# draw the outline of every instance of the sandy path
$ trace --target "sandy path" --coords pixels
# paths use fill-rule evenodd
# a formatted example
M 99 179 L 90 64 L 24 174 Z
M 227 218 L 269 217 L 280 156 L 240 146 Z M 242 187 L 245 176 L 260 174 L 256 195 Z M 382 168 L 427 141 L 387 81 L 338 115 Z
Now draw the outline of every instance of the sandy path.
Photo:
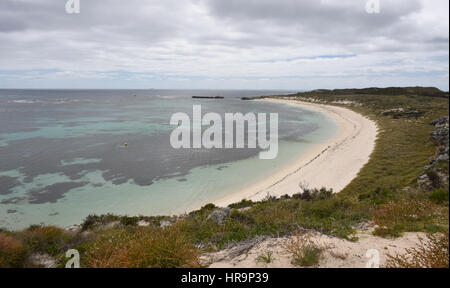
M 365 268 L 368 263 L 374 256 L 378 258 L 378 267 L 370 266 L 374 268 L 385 267 L 389 255 L 393 256 L 405 253 L 406 249 L 410 249 L 420 244 L 420 239 L 426 240 L 426 233 L 406 233 L 401 237 L 392 240 L 371 235 L 372 229 L 367 230 L 358 232 L 359 241 L 353 242 L 340 238 L 327 236 L 319 233 L 313 233 L 312 241 L 322 247 L 326 247 L 320 259 L 319 264 L 315 267 L 326 268 Z M 205 264 L 212 268 L 259 268 L 263 267 L 272 268 L 294 268 L 299 266 L 294 265 L 292 261 L 292 255 L 286 252 L 283 247 L 289 241 L 290 237 L 285 237 L 281 238 L 271 238 L 261 241 L 243 253 L 234 253 L 240 246 L 205 255 L 202 259 Z M 274 260 L 270 263 L 264 263 L 258 260 L 259 255 L 267 255 L 268 251 L 272 252 Z
M 332 117 L 338 123 L 340 130 L 336 137 L 325 143 L 318 145 L 299 159 L 292 165 L 281 170 L 270 177 L 245 189 L 229 195 L 215 202 L 216 205 L 225 206 L 246 199 L 257 201 L 261 200 L 269 195 L 278 197 L 286 194 L 290 195 L 300 192 L 299 183 L 305 184 L 310 188 L 332 188 L 335 192 L 339 192 L 355 178 L 361 169 L 369 160 L 370 156 L 374 149 L 377 135 L 377 127 L 376 123 L 361 115 L 348 109 L 340 107 L 281 99 L 266 99 L 263 101 L 288 104 L 326 113 Z

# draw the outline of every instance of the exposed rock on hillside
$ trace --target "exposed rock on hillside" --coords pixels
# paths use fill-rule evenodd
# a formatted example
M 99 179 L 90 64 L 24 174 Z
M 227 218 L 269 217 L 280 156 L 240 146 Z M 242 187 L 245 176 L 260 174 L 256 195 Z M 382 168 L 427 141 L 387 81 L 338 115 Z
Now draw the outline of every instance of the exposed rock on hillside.
M 420 176 L 418 182 L 421 187 L 426 188 L 438 188 L 444 185 L 448 185 L 448 174 L 440 172 L 437 167 L 440 163 L 449 161 L 449 116 L 445 116 L 434 120 L 430 124 L 435 126 L 435 129 L 431 132 L 431 136 L 435 142 L 438 147 L 436 154 L 431 157 L 430 164 L 426 166 L 424 170 L 424 174 Z
M 225 222 L 230 213 L 230 208 L 226 207 L 228 208 L 220 208 L 213 211 L 207 218 L 208 219 L 213 221 L 219 224 L 221 224 Z
M 431 122 L 431 125 L 434 125 L 436 129 L 432 131 L 431 135 L 436 142 L 440 145 L 448 145 L 449 141 L 449 116 L 445 116 L 440 118 L 439 118 Z
M 438 151 L 435 158 L 431 164 L 447 161 L 449 161 L 449 116 L 444 116 L 433 121 L 431 124 L 435 126 L 435 130 L 431 131 L 431 136 L 439 147 Z
M 422 111 L 417 110 L 408 108 L 394 108 L 396 109 L 391 109 L 383 111 L 382 114 L 384 116 L 391 116 L 396 119 L 403 118 L 418 118 L 424 115 L 424 112 Z

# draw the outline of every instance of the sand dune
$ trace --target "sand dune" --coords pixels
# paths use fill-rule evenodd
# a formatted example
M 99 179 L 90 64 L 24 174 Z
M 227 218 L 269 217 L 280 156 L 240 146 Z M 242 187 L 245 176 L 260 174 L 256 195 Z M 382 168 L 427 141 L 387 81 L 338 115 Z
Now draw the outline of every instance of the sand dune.
M 425 233 L 408 232 L 401 237 L 393 239 L 382 238 L 372 235 L 372 229 L 360 231 L 354 236 L 359 237 L 359 241 L 354 242 L 336 237 L 324 235 L 316 232 L 312 232 L 311 240 L 324 249 L 323 253 L 320 259 L 319 268 L 365 268 L 370 263 L 369 261 L 374 255 L 367 252 L 375 250 L 379 261 L 377 267 L 385 267 L 388 259 L 388 255 L 394 256 L 398 254 L 404 254 L 409 249 L 416 247 L 420 243 L 420 239 L 427 239 Z M 293 237 L 282 237 L 278 238 L 256 239 L 246 245 L 241 245 L 205 255 L 203 258 L 204 264 L 211 268 L 292 268 L 299 267 L 292 263 L 292 255 L 286 252 L 284 247 Z M 258 256 L 267 254 L 268 250 L 273 253 L 273 262 L 267 264 L 258 261 Z

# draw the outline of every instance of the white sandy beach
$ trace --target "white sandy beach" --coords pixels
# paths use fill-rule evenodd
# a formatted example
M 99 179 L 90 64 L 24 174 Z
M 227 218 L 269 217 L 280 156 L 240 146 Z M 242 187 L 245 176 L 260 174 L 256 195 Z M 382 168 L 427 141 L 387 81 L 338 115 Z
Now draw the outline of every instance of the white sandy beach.
M 262 101 L 269 101 L 275 103 L 282 103 L 314 110 L 328 114 L 337 122 L 340 128 L 337 136 L 325 143 L 318 145 L 310 151 L 302 155 L 297 161 L 268 178 L 245 189 L 227 196 L 214 202 L 219 206 L 225 206 L 246 199 L 256 201 L 262 200 L 269 195 L 278 197 L 286 194 L 291 195 L 301 192 L 298 184 L 302 183 L 309 188 L 332 188 L 334 192 L 339 192 L 349 184 L 357 175 L 361 169 L 368 161 L 374 149 L 377 136 L 377 126 L 375 122 L 357 113 L 342 107 L 326 105 L 282 99 L 266 99 Z

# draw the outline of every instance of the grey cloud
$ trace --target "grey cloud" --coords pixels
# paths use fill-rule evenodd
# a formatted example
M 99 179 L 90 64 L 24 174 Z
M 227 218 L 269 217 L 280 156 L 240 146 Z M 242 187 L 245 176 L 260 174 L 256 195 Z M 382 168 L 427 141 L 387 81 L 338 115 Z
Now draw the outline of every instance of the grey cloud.
M 0 12 L 0 33 L 3 32 L 14 32 L 23 30 L 27 27 L 26 26 L 23 22 L 19 21 L 13 17 L 12 17 L 8 15 L 1 15 L 4 14 Z
M 66 75 L 81 74 L 76 71 L 105 71 L 120 70 L 132 72 L 150 72 L 158 74 L 205 76 L 226 76 L 238 74 L 282 76 L 281 65 L 293 76 L 347 68 L 347 73 L 361 73 L 367 70 L 366 65 L 379 65 L 381 70 L 412 69 L 416 66 L 441 71 L 448 67 L 433 61 L 426 62 L 426 55 L 448 57 L 448 24 L 437 27 L 432 15 L 425 15 L 424 9 L 428 0 L 381 0 L 381 13 L 369 15 L 364 9 L 366 0 L 220 0 L 81 0 L 81 14 L 69 15 L 64 12 L 65 0 L 0 0 L 0 70 L 52 69 L 71 72 Z M 350 58 L 320 58 L 324 55 L 358 55 Z M 445 7 L 446 0 L 432 0 L 437 5 Z M 282 59 L 295 59 L 287 64 Z M 306 66 L 298 67 L 299 61 Z M 340 66 L 334 63 L 346 63 Z
M 199 45 L 217 45 L 250 48 L 256 46 L 274 46 L 338 43 L 349 45 L 365 42 L 380 36 L 395 41 L 415 42 L 417 35 L 417 27 L 401 20 L 407 16 L 420 11 L 422 6 L 419 0 L 397 1 L 383 1 L 382 13 L 375 15 L 368 15 L 364 9 L 364 1 L 346 0 L 339 1 L 291 0 L 229 0 L 225 1 L 215 0 L 178 1 L 174 0 L 156 1 L 144 1 L 96 0 L 82 1 L 82 14 L 68 16 L 64 11 L 64 1 L 44 0 L 36 1 L 4 0 L 0 5 L 0 32 L 36 31 L 37 41 L 45 38 L 39 34 L 52 33 L 60 39 L 79 41 L 93 44 L 128 45 L 153 45 L 169 40 L 176 39 Z M 186 8 L 190 5 L 198 5 L 206 8 L 216 25 L 225 29 L 231 27 L 236 32 L 240 33 L 239 37 L 232 37 L 200 25 L 195 25 L 195 15 L 187 15 Z
M 268 32 L 266 26 L 275 27 L 281 32 L 287 30 L 292 32 L 287 35 L 290 40 L 307 41 L 337 42 L 350 44 L 363 41 L 378 36 L 388 37 L 397 39 L 406 37 L 407 35 L 416 34 L 417 27 L 408 25 L 408 29 L 405 29 L 404 18 L 421 10 L 422 6 L 419 0 L 403 1 L 382 1 L 382 13 L 369 15 L 365 10 L 365 1 L 340 1 L 328 2 L 313 0 L 296 1 L 292 0 L 281 0 L 277 1 L 265 0 L 249 0 L 245 1 L 233 0 L 224 1 L 206 0 L 211 13 L 220 19 L 224 20 L 229 25 L 235 26 L 249 34 L 247 40 L 264 36 L 269 42 L 276 38 L 283 38 L 283 35 L 272 35 L 264 32 Z
M 14 31 L 23 30 L 42 32 L 52 32 L 59 33 L 63 36 L 78 32 L 89 36 L 93 36 L 92 40 L 98 39 L 97 36 L 113 36 L 120 36 L 126 39 L 136 36 L 141 36 L 150 37 L 153 41 L 166 35 L 169 35 L 176 30 L 176 18 L 172 17 L 177 14 L 176 6 L 172 5 L 174 1 L 166 1 L 166 3 L 172 2 L 172 4 L 165 6 L 163 11 L 158 7 L 152 7 L 151 3 L 155 3 L 155 1 L 146 4 L 142 1 L 134 0 L 123 1 L 115 0 L 93 0 L 85 1 L 81 0 L 82 13 L 74 15 L 69 15 L 65 13 L 65 1 L 45 0 L 32 1 L 12 0 L 3 0 L 0 4 L 0 19 L 11 19 L 7 22 L 14 22 L 15 27 Z M 173 14 L 169 11 L 174 7 Z
M 400 21 L 401 17 L 420 11 L 421 7 L 420 1 L 416 0 L 404 1 L 382 1 L 383 8 L 382 13 L 369 15 L 365 10 L 364 1 L 340 1 L 328 2 L 313 0 L 304 0 L 300 1 L 290 0 L 280 0 L 276 1 L 266 0 L 248 0 L 244 1 L 236 0 L 220 1 L 206 0 L 211 12 L 220 17 L 226 18 L 232 21 L 246 20 L 251 21 L 273 22 L 287 26 L 297 25 L 307 27 L 312 30 L 331 30 L 352 27 L 360 29 L 376 30 L 384 27 L 388 27 Z

